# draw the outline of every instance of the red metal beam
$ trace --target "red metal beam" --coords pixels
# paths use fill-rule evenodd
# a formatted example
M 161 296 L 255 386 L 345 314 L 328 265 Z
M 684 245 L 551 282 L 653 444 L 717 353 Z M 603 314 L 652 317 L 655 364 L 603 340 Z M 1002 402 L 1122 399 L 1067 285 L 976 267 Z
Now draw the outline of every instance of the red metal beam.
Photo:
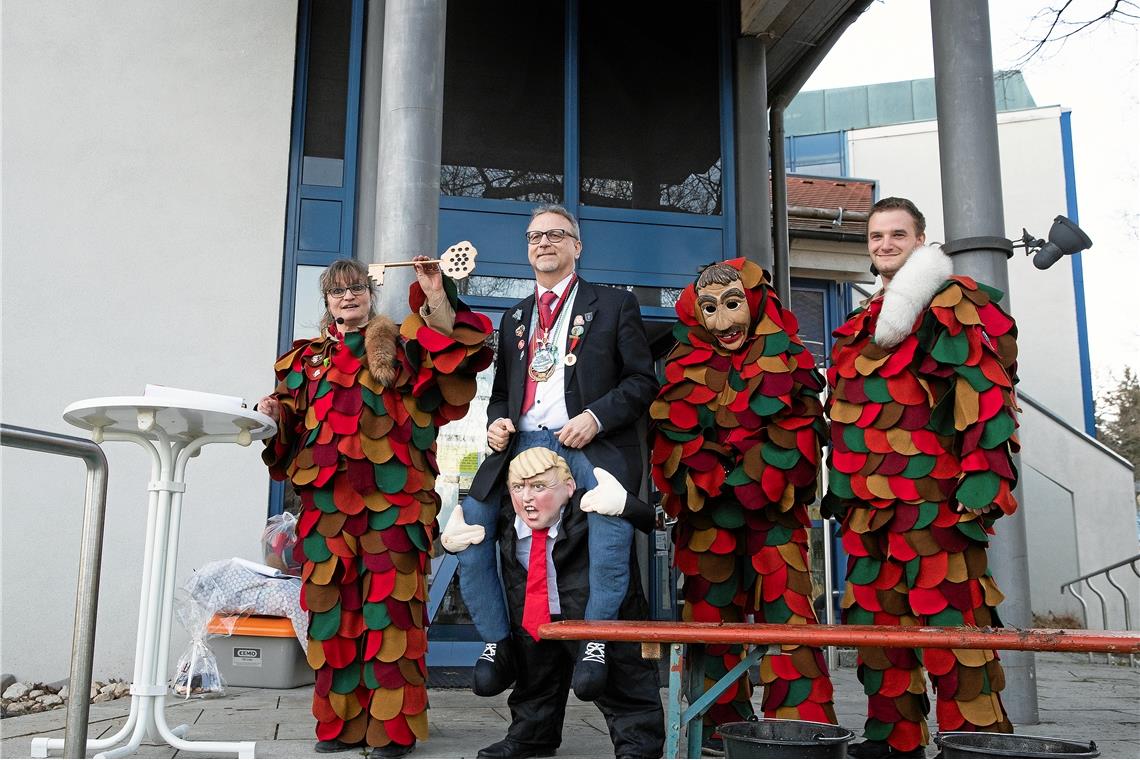
M 816 646 L 871 646 L 928 648 L 1133 653 L 1140 653 L 1140 632 L 1045 629 L 1023 629 L 944 627 L 907 627 L 899 626 L 681 623 L 660 621 L 558 621 L 540 626 L 540 636 L 549 639 L 711 644 L 739 643 L 762 644 L 796 644 Z

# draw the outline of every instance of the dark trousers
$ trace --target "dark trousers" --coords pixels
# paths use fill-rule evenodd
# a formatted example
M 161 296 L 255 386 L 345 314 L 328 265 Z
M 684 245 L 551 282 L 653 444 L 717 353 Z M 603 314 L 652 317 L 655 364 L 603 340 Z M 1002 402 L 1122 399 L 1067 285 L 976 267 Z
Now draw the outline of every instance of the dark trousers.
M 594 702 L 606 719 L 616 757 L 658 758 L 662 756 L 664 743 L 664 716 L 660 698 L 660 687 L 655 661 L 641 658 L 639 644 L 628 642 L 609 642 L 606 647 L 609 670 L 606 692 Z M 514 634 L 519 654 L 518 684 L 507 700 L 513 717 L 507 737 L 521 744 L 560 746 L 566 707 L 578 642 L 554 641 L 534 641 L 526 632 Z

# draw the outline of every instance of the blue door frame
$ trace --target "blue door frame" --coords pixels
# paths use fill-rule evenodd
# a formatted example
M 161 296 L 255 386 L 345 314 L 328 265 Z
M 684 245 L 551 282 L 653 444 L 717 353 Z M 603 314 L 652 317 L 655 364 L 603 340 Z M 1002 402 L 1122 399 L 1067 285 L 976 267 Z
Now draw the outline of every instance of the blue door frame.
M 358 146 L 365 0 L 351 0 L 344 141 L 342 178 L 339 186 L 304 184 L 305 117 L 307 113 L 311 32 L 314 0 L 299 0 L 298 29 L 285 234 L 279 321 L 278 354 L 284 353 L 294 341 L 293 328 L 296 308 L 298 268 L 304 266 L 326 266 L 336 259 L 353 256 L 353 234 L 355 225 Z M 268 515 L 280 514 L 284 507 L 284 483 L 273 480 L 270 485 Z

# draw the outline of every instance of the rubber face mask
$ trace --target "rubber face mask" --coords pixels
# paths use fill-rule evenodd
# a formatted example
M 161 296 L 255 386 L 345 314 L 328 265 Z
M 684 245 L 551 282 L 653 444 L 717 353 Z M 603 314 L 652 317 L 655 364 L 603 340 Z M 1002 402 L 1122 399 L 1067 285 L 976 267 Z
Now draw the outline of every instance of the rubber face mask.
M 559 518 L 563 508 L 569 501 L 575 490 L 574 479 L 561 480 L 556 470 L 552 469 L 533 477 L 522 479 L 512 479 L 508 484 L 514 511 L 532 530 L 551 527 Z
M 741 284 L 738 280 L 727 285 L 711 283 L 697 291 L 697 310 L 702 324 L 723 348 L 729 351 L 734 351 L 742 346 L 748 335 L 751 319 L 750 308 Z

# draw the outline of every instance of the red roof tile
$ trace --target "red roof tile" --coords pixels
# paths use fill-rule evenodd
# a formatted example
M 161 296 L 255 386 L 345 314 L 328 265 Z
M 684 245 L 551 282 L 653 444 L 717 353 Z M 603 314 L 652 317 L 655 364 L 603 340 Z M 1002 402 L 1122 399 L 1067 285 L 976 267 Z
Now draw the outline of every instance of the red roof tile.
M 869 212 L 874 201 L 874 186 L 872 182 L 847 179 L 836 179 L 788 175 L 787 180 L 788 205 L 835 210 L 841 208 L 846 211 Z M 790 231 L 800 230 L 865 235 L 867 227 L 866 222 L 845 220 L 838 227 L 830 220 L 798 218 L 794 216 L 789 218 Z

